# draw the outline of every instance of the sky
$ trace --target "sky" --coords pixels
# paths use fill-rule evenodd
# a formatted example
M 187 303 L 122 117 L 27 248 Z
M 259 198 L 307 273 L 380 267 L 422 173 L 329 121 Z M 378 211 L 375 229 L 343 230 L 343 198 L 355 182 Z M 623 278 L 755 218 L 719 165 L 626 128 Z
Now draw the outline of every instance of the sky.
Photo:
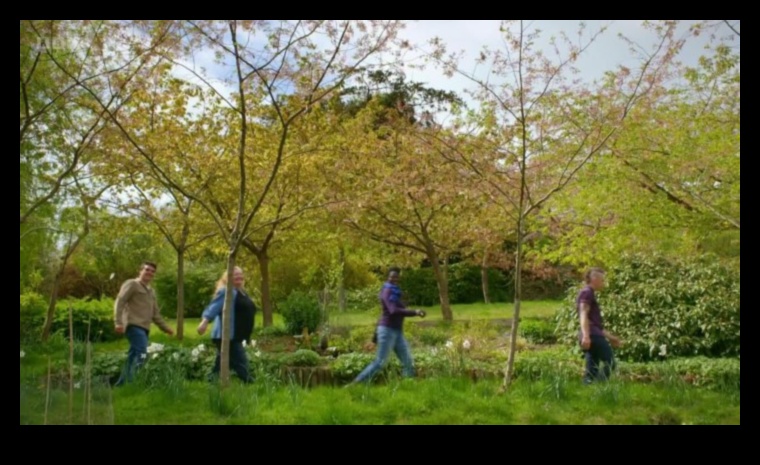
M 473 59 L 484 46 L 494 49 L 504 49 L 503 41 L 499 28 L 500 20 L 421 20 L 405 22 L 405 28 L 399 32 L 399 39 L 407 39 L 414 47 L 429 50 L 428 42 L 434 37 L 440 38 L 446 45 L 448 51 L 463 52 L 465 58 L 460 63 L 463 70 L 483 78 L 488 70 L 483 67 L 475 68 Z M 581 55 L 577 63 L 580 73 L 579 77 L 588 82 L 601 77 L 605 71 L 614 70 L 619 64 L 634 68 L 639 61 L 629 50 L 629 45 L 618 36 L 623 34 L 649 51 L 655 43 L 655 34 L 642 26 L 643 20 L 587 20 L 583 40 L 606 25 L 607 30 Z M 438 89 L 455 91 L 471 103 L 463 91 L 466 87 L 472 87 L 472 83 L 462 76 L 446 77 L 439 68 L 428 64 L 423 70 L 414 67 L 422 63 L 422 51 L 414 50 L 405 52 L 403 69 L 408 81 L 417 81 Z M 523 20 L 528 31 L 541 30 L 541 35 L 537 41 L 536 48 L 553 57 L 555 52 L 549 44 L 549 37 L 559 35 L 562 31 L 577 41 L 580 20 Z M 685 64 L 695 66 L 699 57 L 706 52 L 704 47 L 708 42 L 708 33 L 697 37 L 690 37 L 678 58 Z M 213 63 L 211 53 L 199 52 L 195 57 L 195 66 L 205 66 L 213 77 L 221 78 L 229 75 L 232 69 L 226 66 L 222 67 Z M 694 21 L 683 21 L 679 27 L 678 36 L 688 35 L 688 28 Z M 392 59 L 388 52 L 372 58 L 372 63 L 387 62 Z M 214 84 L 227 95 L 234 89 L 214 79 Z M 724 23 L 716 31 L 722 37 L 733 33 Z M 728 20 L 738 29 L 739 20 Z M 188 77 L 186 72 L 179 70 L 178 74 Z M 738 36 L 735 42 L 737 50 L 739 45 Z

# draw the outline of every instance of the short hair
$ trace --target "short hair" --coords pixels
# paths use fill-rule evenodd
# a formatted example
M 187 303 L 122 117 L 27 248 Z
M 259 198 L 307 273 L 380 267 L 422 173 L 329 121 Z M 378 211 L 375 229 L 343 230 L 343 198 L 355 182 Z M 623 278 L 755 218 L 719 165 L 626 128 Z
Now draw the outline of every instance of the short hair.
M 390 275 L 392 273 L 400 274 L 400 270 L 401 271 L 399 267 L 391 267 L 389 270 L 388 274 Z
M 589 284 L 594 274 L 600 274 L 604 275 L 605 271 L 601 268 L 597 267 L 593 267 L 588 270 L 585 275 L 585 282 Z
M 141 264 L 140 269 L 142 270 L 146 265 L 149 266 L 150 266 L 155 270 L 157 269 L 157 265 L 153 262 L 149 261 L 143 261 Z

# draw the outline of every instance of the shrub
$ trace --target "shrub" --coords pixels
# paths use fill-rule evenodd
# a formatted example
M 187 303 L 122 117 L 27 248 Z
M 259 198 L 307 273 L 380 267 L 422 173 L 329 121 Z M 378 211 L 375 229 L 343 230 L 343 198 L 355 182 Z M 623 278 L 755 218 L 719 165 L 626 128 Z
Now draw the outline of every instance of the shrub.
M 186 269 L 184 275 L 184 305 L 186 317 L 200 317 L 203 311 L 211 300 L 215 288 L 215 284 L 224 268 L 204 266 L 206 267 L 194 267 Z M 164 316 L 176 317 L 177 301 L 177 277 L 176 272 L 172 273 L 160 273 L 156 278 L 153 285 L 156 291 L 158 302 Z
M 28 292 L 20 295 L 20 344 L 27 344 L 39 340 L 40 335 L 45 319 L 47 308 L 47 301 L 39 294 L 32 292 Z
M 320 364 L 322 359 L 316 352 L 308 349 L 300 349 L 292 353 L 284 355 L 281 360 L 281 364 L 285 366 L 298 366 L 305 367 L 316 366 Z
M 310 295 L 299 291 L 293 291 L 285 301 L 279 305 L 282 314 L 285 321 L 287 332 L 292 335 L 301 334 L 305 326 L 311 333 L 315 332 L 321 320 L 321 310 L 317 299 Z
M 556 326 L 553 322 L 546 319 L 536 318 L 526 319 L 519 321 L 518 331 L 520 335 L 533 344 L 550 344 L 556 342 L 557 339 L 555 333 Z
M 89 341 L 98 342 L 117 340 L 120 336 L 114 330 L 114 300 L 110 298 L 105 298 L 101 300 L 69 299 L 61 300 L 57 302 L 55 315 L 52 328 L 53 332 L 59 332 L 68 336 L 69 332 L 69 308 L 72 309 L 74 339 L 82 341 L 87 340 L 88 328 L 88 323 L 90 324 L 89 333 Z
M 608 272 L 608 287 L 598 295 L 606 329 L 620 336 L 625 344 L 615 352 L 619 358 L 634 361 L 646 361 L 678 356 L 734 357 L 740 354 L 740 277 L 738 271 L 723 267 L 715 260 L 709 258 L 669 261 L 663 258 L 628 257 Z M 578 319 L 574 301 L 581 286 L 574 286 L 569 292 L 563 308 L 556 316 L 557 328 L 563 341 L 577 346 Z

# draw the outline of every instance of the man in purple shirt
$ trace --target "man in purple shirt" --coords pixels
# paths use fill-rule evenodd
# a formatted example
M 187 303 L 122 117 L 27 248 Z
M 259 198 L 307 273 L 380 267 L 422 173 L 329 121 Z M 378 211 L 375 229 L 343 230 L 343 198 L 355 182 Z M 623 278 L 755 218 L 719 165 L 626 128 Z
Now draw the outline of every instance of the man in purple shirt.
M 576 301 L 576 307 L 580 320 L 579 340 L 585 356 L 586 368 L 583 381 L 587 385 L 597 379 L 608 379 L 615 364 L 612 347 L 618 347 L 621 343 L 620 339 L 605 330 L 603 324 L 600 307 L 596 299 L 595 292 L 603 289 L 605 272 L 599 268 L 593 268 L 586 273 L 585 280 L 587 285 L 580 291 Z M 605 363 L 601 375 L 599 370 L 600 362 Z
M 383 368 L 390 354 L 392 348 L 403 364 L 403 376 L 408 377 L 414 377 L 414 367 L 408 344 L 403 334 L 403 326 L 404 318 L 410 316 L 426 316 L 425 312 L 421 310 L 410 310 L 406 308 L 401 299 L 402 294 L 398 284 L 400 270 L 394 267 L 389 272 L 388 281 L 384 284 L 379 296 L 382 309 L 382 314 L 379 320 L 376 332 L 377 336 L 377 356 L 355 379 L 351 384 L 362 382 L 370 379 Z

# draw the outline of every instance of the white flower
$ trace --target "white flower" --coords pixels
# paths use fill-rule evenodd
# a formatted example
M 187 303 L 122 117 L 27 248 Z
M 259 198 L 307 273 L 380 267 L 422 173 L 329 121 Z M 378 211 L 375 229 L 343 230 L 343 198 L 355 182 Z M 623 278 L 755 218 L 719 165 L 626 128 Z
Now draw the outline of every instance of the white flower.
M 109 278 L 109 280 L 113 280 L 115 276 L 115 273 L 112 272 Z
M 713 186 L 714 186 L 715 190 L 716 189 L 720 188 L 721 184 L 721 182 L 717 181 L 716 181 Z
M 156 359 L 158 356 L 157 352 L 156 354 L 155 352 L 153 355 L 152 353 L 151 359 Z
M 193 358 L 197 358 L 200 352 L 198 348 L 194 348 L 191 352 Z
M 257 351 L 253 354 L 257 357 L 261 357 L 261 352 L 259 351 Z
M 192 361 L 195 362 L 197 362 L 198 358 L 197 355 L 193 355 L 192 357 Z
M 81 388 L 81 384 L 82 383 L 78 382 L 74 384 L 74 388 L 76 389 L 80 389 Z
M 25 351 L 21 350 L 20 351 L 20 358 L 24 358 L 25 356 Z
M 244 348 L 247 347 L 247 343 L 244 339 L 242 342 L 242 345 Z
M 256 347 L 257 343 L 256 340 L 251 340 L 250 345 L 252 348 Z
M 453 341 L 449 340 L 445 343 L 446 348 L 450 349 L 454 347 Z
M 164 346 L 163 344 L 156 343 L 152 343 L 148 346 L 147 351 L 149 353 L 160 352 L 163 350 Z
M 468 350 L 471 348 L 471 344 L 469 340 L 465 339 L 467 340 L 464 340 L 462 345 L 463 349 Z
M 662 356 L 666 356 L 667 354 L 667 347 L 665 344 L 661 344 L 659 350 L 660 348 L 659 355 Z
M 180 358 L 180 354 L 177 352 L 176 352 L 172 354 L 172 357 L 175 359 L 173 360 L 178 360 Z
M 206 348 L 204 344 L 199 344 L 201 345 L 197 346 L 198 353 L 204 352 Z

